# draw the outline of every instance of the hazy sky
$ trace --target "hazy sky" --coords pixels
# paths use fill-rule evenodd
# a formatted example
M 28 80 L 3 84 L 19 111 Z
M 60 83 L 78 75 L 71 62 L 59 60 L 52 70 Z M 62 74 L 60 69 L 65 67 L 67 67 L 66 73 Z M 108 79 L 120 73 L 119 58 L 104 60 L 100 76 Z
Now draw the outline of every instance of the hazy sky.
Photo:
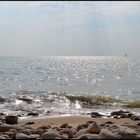
M 1 1 L 0 4 L 0 55 L 11 56 L 35 56 L 58 55 L 123 55 L 126 53 L 132 56 L 140 56 L 140 1 L 111 1 L 70 1 L 72 2 L 64 1 L 25 1 L 15 1 L 9 2 Z

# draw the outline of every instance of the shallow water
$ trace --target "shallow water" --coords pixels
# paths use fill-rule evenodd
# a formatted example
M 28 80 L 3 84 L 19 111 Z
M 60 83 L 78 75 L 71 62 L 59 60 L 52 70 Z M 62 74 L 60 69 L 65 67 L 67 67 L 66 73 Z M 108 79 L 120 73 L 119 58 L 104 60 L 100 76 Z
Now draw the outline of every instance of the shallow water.
M 71 56 L 49 56 L 47 57 L 10 57 L 0 57 L 0 93 L 1 97 L 5 97 L 11 100 L 0 105 L 0 112 L 10 113 L 25 114 L 25 112 L 38 111 L 42 115 L 48 115 L 47 111 L 53 112 L 53 114 L 73 114 L 78 113 L 82 114 L 90 112 L 92 110 L 101 111 L 99 112 L 107 113 L 115 109 L 121 108 L 117 106 L 97 109 L 97 108 L 88 109 L 88 108 L 81 109 L 80 102 L 72 103 L 64 97 L 55 97 L 50 95 L 51 92 L 58 93 L 70 94 L 75 95 L 101 95 L 110 96 L 114 98 L 128 100 L 140 100 L 140 60 L 135 58 L 129 57 L 101 57 Z M 33 101 L 30 105 L 26 102 L 17 99 L 18 96 L 23 96 L 23 95 L 27 98 L 32 98 Z M 139 109 L 133 109 L 134 112 L 139 112 Z

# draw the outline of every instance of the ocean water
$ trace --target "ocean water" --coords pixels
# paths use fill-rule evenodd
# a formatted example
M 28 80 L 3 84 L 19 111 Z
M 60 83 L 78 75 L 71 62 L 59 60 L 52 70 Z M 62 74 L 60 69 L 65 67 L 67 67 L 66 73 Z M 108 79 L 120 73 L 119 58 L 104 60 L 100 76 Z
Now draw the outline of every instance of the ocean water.
M 61 114 L 86 113 L 94 110 L 98 110 L 102 112 L 108 112 L 115 109 L 119 109 L 115 106 L 110 108 L 103 109 L 93 108 L 92 109 L 86 108 L 81 108 L 80 104 L 77 102 L 73 104 L 62 95 L 66 94 L 71 95 L 100 95 L 109 96 L 117 99 L 130 100 L 140 100 L 140 60 L 133 57 L 123 57 L 101 56 L 47 56 L 45 57 L 0 57 L 0 95 L 1 97 L 9 99 L 10 102 L 0 103 L 0 111 L 8 114 L 12 113 L 21 114 L 26 114 L 31 111 L 35 111 L 39 112 L 42 116 L 48 115 L 46 111 L 52 112 L 55 114 Z M 22 97 L 33 100 L 30 104 L 22 100 L 18 99 Z M 57 93 L 62 96 L 53 95 L 49 93 Z M 134 109 L 133 112 L 140 112 L 139 109 Z

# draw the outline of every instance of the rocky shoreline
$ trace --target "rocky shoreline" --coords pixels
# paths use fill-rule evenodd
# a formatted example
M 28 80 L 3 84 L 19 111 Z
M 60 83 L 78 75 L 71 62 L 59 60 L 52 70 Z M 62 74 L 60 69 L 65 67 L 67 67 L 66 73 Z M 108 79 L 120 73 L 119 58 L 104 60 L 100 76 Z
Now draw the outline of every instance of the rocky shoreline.
M 57 118 L 54 118 L 54 123 L 46 119 L 43 123 L 38 126 L 34 127 L 36 125 L 36 121 L 35 119 L 29 120 L 28 118 L 25 122 L 24 120 L 21 124 L 21 120 L 17 117 L 19 116 L 4 116 L 4 114 L 0 114 L 1 118 L 0 125 L 0 139 L 30 139 L 34 140 L 41 139 L 140 139 L 140 116 L 135 115 L 132 113 L 128 111 L 118 110 L 120 111 L 116 111 L 112 112 L 109 116 L 104 116 L 100 114 L 97 112 L 92 112 L 89 117 L 82 121 L 83 117 L 82 116 L 78 118 L 74 117 L 73 116 L 73 120 L 76 122 L 75 125 L 71 125 L 71 121 L 70 118 L 71 117 L 63 119 L 62 117 L 63 123 L 61 120 L 57 126 L 54 126 L 56 120 L 57 123 L 61 117 Z M 124 122 L 123 121 L 122 119 L 128 119 L 128 121 L 124 123 L 120 124 L 115 121 L 116 120 Z M 107 120 L 103 117 L 107 117 L 108 119 Z M 103 120 L 102 121 L 101 123 L 99 119 Z M 130 125 L 130 121 L 132 122 Z

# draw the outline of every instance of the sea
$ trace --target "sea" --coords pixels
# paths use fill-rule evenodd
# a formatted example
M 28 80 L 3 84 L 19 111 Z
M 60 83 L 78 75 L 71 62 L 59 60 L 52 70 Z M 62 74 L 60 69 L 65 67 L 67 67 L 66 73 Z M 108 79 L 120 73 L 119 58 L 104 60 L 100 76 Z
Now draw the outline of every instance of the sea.
M 87 114 L 93 111 L 97 111 L 103 114 L 108 114 L 112 111 L 123 108 L 115 103 L 106 107 L 100 107 L 92 105 L 92 107 L 82 107 L 79 101 L 72 102 L 66 98 L 66 95 L 79 96 L 87 96 L 100 95 L 117 99 L 125 100 L 130 101 L 140 100 L 140 59 L 134 57 L 116 56 L 53 56 L 31 57 L 6 57 L 0 56 L 0 97 L 6 99 L 6 101 L 0 101 L 0 113 L 11 114 L 15 114 L 21 117 L 25 117 L 31 112 L 37 112 L 40 117 L 46 116 L 60 115 Z M 130 108 L 126 109 L 140 115 L 140 108 Z

